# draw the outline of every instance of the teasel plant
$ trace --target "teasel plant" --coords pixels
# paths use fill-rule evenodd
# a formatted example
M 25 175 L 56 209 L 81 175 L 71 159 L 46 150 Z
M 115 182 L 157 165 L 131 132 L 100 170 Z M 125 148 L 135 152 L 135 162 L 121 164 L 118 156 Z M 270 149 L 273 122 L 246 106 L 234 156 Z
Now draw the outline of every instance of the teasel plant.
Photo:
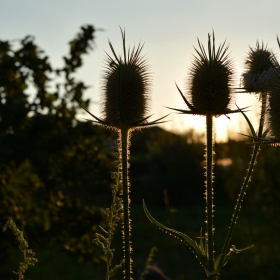
M 262 42 L 261 46 L 257 40 L 255 48 L 249 47 L 249 51 L 245 63 L 246 68 L 244 73 L 242 75 L 243 87 L 240 92 L 258 94 L 261 102 L 261 111 L 258 131 L 251 136 L 263 137 L 263 132 L 265 123 L 265 119 L 267 111 L 267 105 L 268 93 L 270 89 L 271 82 L 274 78 L 276 69 L 279 68 L 279 65 L 275 55 L 272 50 L 268 49 Z M 251 125 L 249 124 L 251 130 Z
M 109 40 L 109 45 L 113 55 L 106 54 L 106 64 L 102 79 L 102 94 L 101 92 L 102 103 L 101 108 L 102 116 L 98 117 L 89 112 L 87 108 L 80 104 L 83 109 L 93 117 L 93 122 L 100 124 L 110 129 L 118 131 L 119 137 L 117 144 L 118 155 L 117 164 L 121 174 L 121 190 L 123 217 L 122 221 L 123 223 L 122 230 L 124 254 L 124 280 L 132 280 L 132 261 L 131 254 L 132 250 L 131 237 L 130 202 L 130 185 L 128 168 L 129 150 L 131 133 L 133 130 L 140 129 L 165 122 L 163 117 L 149 122 L 148 120 L 152 115 L 148 114 L 150 108 L 151 96 L 151 76 L 147 60 L 140 54 L 144 45 L 140 43 L 136 46 L 127 49 L 125 35 L 125 31 L 121 29 L 123 51 L 122 55 L 117 55 L 111 42 Z
M 266 118 L 265 123 L 268 132 L 264 135 L 259 134 L 261 133 L 256 134 L 251 127 L 251 135 L 249 137 L 253 138 L 256 143 L 260 145 L 263 144 L 268 144 L 274 146 L 279 146 L 280 140 L 279 114 L 280 110 L 280 101 L 279 97 L 280 91 L 280 67 L 276 57 L 274 54 L 271 54 L 270 64 L 274 64 L 271 68 L 269 76 L 266 82 L 266 90 L 265 94 L 267 94 L 268 100 L 268 107 L 266 111 L 264 110 L 264 114 L 263 118 Z M 277 38 L 278 45 L 280 49 L 280 42 L 278 36 Z M 248 124 L 252 127 L 248 119 Z
M 279 74 L 279 65 L 276 57 L 272 50 L 268 49 L 262 42 L 261 46 L 257 40 L 256 46 L 254 49 L 250 47 L 248 55 L 245 63 L 246 69 L 242 76 L 243 76 L 243 87 L 240 92 L 245 92 L 258 94 L 261 102 L 261 109 L 258 130 L 255 130 L 249 119 L 244 112 L 241 111 L 249 126 L 251 135 L 244 135 L 253 139 L 253 151 L 247 172 L 239 194 L 228 232 L 224 244 L 222 254 L 225 254 L 229 246 L 235 224 L 238 218 L 238 214 L 240 211 L 242 203 L 246 194 L 246 190 L 249 184 L 253 172 L 253 168 L 257 161 L 257 157 L 260 151 L 261 145 L 266 143 L 275 142 L 268 138 L 267 137 L 270 129 L 268 125 L 269 121 L 266 118 L 268 111 L 268 98 L 269 92 L 273 91 L 272 88 L 277 92 L 277 77 Z M 269 111 L 273 112 L 275 107 L 271 106 Z M 270 95 L 271 100 L 272 95 Z
M 256 131 L 249 119 L 243 111 L 238 108 L 244 117 L 250 128 L 251 136 L 250 136 L 253 140 L 253 151 L 247 172 L 240 190 L 235 208 L 233 213 L 228 231 L 225 240 L 222 251 L 222 260 L 225 259 L 226 254 L 230 246 L 230 243 L 234 228 L 237 221 L 239 212 L 240 212 L 242 203 L 246 194 L 246 190 L 251 180 L 254 166 L 257 162 L 257 157 L 260 151 L 261 141 L 257 139 L 265 139 L 270 129 L 265 129 L 267 109 L 268 94 L 271 81 L 275 74 L 275 70 L 278 64 L 277 60 L 273 52 L 265 46 L 257 41 L 255 48 L 249 47 L 249 51 L 245 63 L 245 71 L 242 75 L 242 79 L 243 87 L 237 89 L 237 93 L 250 93 L 259 95 L 259 99 L 261 102 L 261 110 L 258 128 Z
M 213 159 L 214 153 L 213 126 L 213 118 L 222 115 L 228 115 L 234 113 L 243 112 L 247 108 L 233 110 L 234 96 L 235 91 L 234 84 L 234 79 L 233 64 L 228 52 L 229 45 L 225 41 L 216 48 L 215 41 L 214 31 L 212 35 L 208 34 L 208 46 L 207 51 L 198 39 L 199 49 L 195 48 L 196 54 L 193 59 L 185 92 L 184 94 L 176 84 L 176 86 L 187 107 L 187 110 L 170 108 L 181 114 L 203 115 L 206 119 L 206 143 L 205 147 L 206 168 L 206 178 L 205 182 L 206 188 L 205 194 L 206 204 L 206 231 L 204 236 L 202 230 L 200 231 L 199 242 L 182 233 L 161 224 L 152 217 L 144 202 L 144 209 L 148 218 L 153 223 L 161 229 L 179 239 L 188 245 L 200 262 L 206 273 L 207 279 L 218 279 L 221 269 L 227 263 L 231 256 L 244 250 L 237 249 L 233 244 L 231 248 L 226 246 L 220 255 L 215 258 L 214 252 L 214 225 L 213 221 L 214 215 L 213 194 L 214 196 L 213 183 L 214 179 L 213 168 L 214 163 Z
M 262 143 L 278 146 L 280 145 L 280 69 L 278 66 L 277 68 L 273 77 L 273 78 L 270 83 L 269 98 L 269 100 L 268 121 L 267 122 L 270 129 L 272 138 L 264 139 L 264 142 L 261 138 L 261 143 L 264 144 Z M 278 38 L 277 37 L 279 46 L 280 48 L 280 43 Z

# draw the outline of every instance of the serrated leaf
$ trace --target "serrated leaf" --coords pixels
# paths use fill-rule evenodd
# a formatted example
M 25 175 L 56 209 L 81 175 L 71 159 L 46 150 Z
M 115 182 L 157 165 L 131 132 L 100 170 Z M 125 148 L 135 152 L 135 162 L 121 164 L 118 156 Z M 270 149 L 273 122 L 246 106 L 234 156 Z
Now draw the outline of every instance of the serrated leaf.
M 145 204 L 144 199 L 143 201 L 143 207 L 146 215 L 150 221 L 161 229 L 177 238 L 178 238 L 183 241 L 191 248 L 193 252 L 199 260 L 206 271 L 208 271 L 208 261 L 205 256 L 203 256 L 201 252 L 199 247 L 195 241 L 194 241 L 188 236 L 187 235 L 170 228 L 167 227 L 155 220 L 149 212 Z

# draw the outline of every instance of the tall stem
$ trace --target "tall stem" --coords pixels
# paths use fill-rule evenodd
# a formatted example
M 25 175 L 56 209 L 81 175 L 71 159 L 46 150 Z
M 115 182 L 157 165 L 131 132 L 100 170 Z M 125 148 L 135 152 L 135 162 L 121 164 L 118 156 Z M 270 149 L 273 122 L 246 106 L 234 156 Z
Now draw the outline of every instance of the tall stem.
M 262 101 L 261 111 L 259 127 L 258 133 L 258 137 L 261 137 L 262 135 L 264 125 L 265 121 L 266 112 L 267 100 L 267 93 L 261 93 L 261 103 Z
M 214 236 L 213 225 L 213 191 L 212 187 L 213 175 L 213 118 L 212 114 L 207 114 L 206 117 L 206 201 L 207 223 L 207 240 L 209 259 L 209 266 L 212 272 L 214 269 L 214 239 L 213 234 Z
M 124 226 L 123 231 L 124 247 L 125 269 L 125 280 L 131 280 L 132 269 L 131 268 L 131 251 L 130 232 L 131 228 L 130 223 L 130 213 L 129 206 L 130 200 L 129 195 L 129 191 L 128 168 L 128 144 L 129 130 L 125 128 L 121 129 L 121 148 L 122 166 L 122 170 L 123 192 L 123 200 Z
M 227 252 L 229 248 L 229 244 L 232 236 L 233 230 L 237 220 L 239 211 L 240 211 L 241 207 L 241 205 L 245 196 L 246 192 L 245 192 L 249 182 L 250 182 L 252 171 L 253 173 L 253 168 L 256 162 L 256 159 L 260 149 L 260 144 L 258 143 L 254 143 L 254 146 L 252 156 L 246 176 L 243 184 L 240 191 L 236 206 L 235 206 L 230 225 L 225 241 L 222 251 L 222 253 L 224 256 Z M 267 93 L 262 93 L 261 96 L 261 100 L 262 102 L 260 119 L 258 133 L 258 137 L 262 136 L 265 120 L 266 113 L 267 99 Z
M 234 209 L 234 213 L 233 213 L 230 225 L 225 241 L 222 251 L 222 254 L 226 254 L 229 248 L 229 243 L 231 239 L 233 230 L 237 220 L 239 211 L 240 211 L 243 200 L 246 193 L 245 192 L 246 189 L 250 180 L 253 169 L 253 167 L 255 164 L 258 153 L 260 146 L 259 144 L 255 144 L 254 147 L 252 157 L 249 166 L 248 171 L 238 197 L 237 203 Z

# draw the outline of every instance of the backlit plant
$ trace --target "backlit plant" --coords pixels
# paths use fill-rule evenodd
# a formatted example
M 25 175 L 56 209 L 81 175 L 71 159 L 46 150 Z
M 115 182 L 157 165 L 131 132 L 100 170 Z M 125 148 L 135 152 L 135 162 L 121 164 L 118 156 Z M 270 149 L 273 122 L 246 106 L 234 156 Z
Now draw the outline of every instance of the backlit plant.
M 204 269 L 208 279 L 218 279 L 221 269 L 225 266 L 232 255 L 240 252 L 246 249 L 238 250 L 233 244 L 230 248 L 230 242 L 234 227 L 236 223 L 243 199 L 245 195 L 245 191 L 249 183 L 260 145 L 254 142 L 254 149 L 250 165 L 239 195 L 220 256 L 215 257 L 214 252 L 214 226 L 213 222 L 214 212 L 213 197 L 214 191 L 212 185 L 214 176 L 213 173 L 213 157 L 214 153 L 213 142 L 213 118 L 223 114 L 227 115 L 233 113 L 241 112 L 245 117 L 249 121 L 242 109 L 235 110 L 231 110 L 231 106 L 234 91 L 233 84 L 233 69 L 231 61 L 227 53 L 228 47 L 225 47 L 225 42 L 216 49 L 215 44 L 215 37 L 213 32 L 212 39 L 208 34 L 208 47 L 207 52 L 198 39 L 199 50 L 195 49 L 197 54 L 194 58 L 191 68 L 189 79 L 185 94 L 177 87 L 181 95 L 189 110 L 176 109 L 170 108 L 184 114 L 202 115 L 206 117 L 206 190 L 205 194 L 206 204 L 206 231 L 204 237 L 202 231 L 200 233 L 200 242 L 195 241 L 185 234 L 165 226 L 156 221 L 151 215 L 144 202 L 144 209 L 150 221 L 166 232 L 178 238 L 188 245 L 200 262 Z M 249 71 L 255 72 L 273 68 L 274 70 L 275 62 L 274 56 L 267 51 L 262 49 L 257 44 L 257 50 L 250 49 L 249 58 L 247 62 Z M 263 135 L 264 115 L 266 107 L 266 93 L 263 93 L 262 111 L 259 130 L 259 136 Z M 258 88 L 258 91 L 263 92 L 266 88 Z M 246 91 L 246 84 L 243 89 Z M 249 127 L 252 129 L 251 122 Z
M 252 138 L 259 144 L 269 144 L 278 146 L 280 142 L 280 128 L 279 124 L 280 116 L 279 114 L 280 110 L 280 100 L 279 96 L 280 92 L 280 67 L 275 55 L 265 55 L 269 58 L 267 64 L 270 64 L 269 76 L 266 79 L 266 89 L 263 95 L 267 98 L 267 94 L 269 103 L 267 110 L 266 103 L 262 105 L 262 109 L 261 120 L 264 124 L 266 116 L 267 118 L 266 123 L 267 127 L 267 131 L 263 136 L 259 132 L 257 136 L 251 128 L 252 134 Z M 277 41 L 280 48 L 280 42 L 277 36 Z M 249 120 L 247 118 L 247 122 L 251 125 Z M 271 137 L 266 137 L 267 134 Z
M 206 49 L 198 39 L 199 48 L 195 48 L 196 54 L 193 59 L 185 87 L 183 91 L 176 85 L 179 92 L 187 108 L 183 109 L 168 108 L 182 114 L 200 115 L 206 118 L 205 165 L 205 180 L 206 222 L 205 233 L 201 228 L 198 241 L 191 238 L 187 235 L 165 226 L 154 219 L 144 203 L 144 210 L 150 221 L 164 231 L 183 241 L 193 252 L 205 270 L 207 279 L 218 279 L 222 269 L 233 255 L 249 248 L 237 249 L 235 245 L 231 245 L 231 239 L 241 206 L 262 144 L 274 144 L 280 142 L 279 114 L 280 110 L 280 68 L 274 53 L 262 44 L 257 43 L 255 48 L 250 48 L 245 64 L 245 70 L 242 75 L 243 87 L 238 92 L 234 85 L 234 70 L 231 59 L 228 53 L 228 46 L 225 41 L 216 48 L 215 35 L 208 34 L 208 45 Z M 122 54 L 118 56 L 109 40 L 109 45 L 113 55 L 107 54 L 105 67 L 102 78 L 101 107 L 102 116 L 98 117 L 89 112 L 87 108 L 82 105 L 80 106 L 94 118 L 93 122 L 117 131 L 120 135 L 116 142 L 117 150 L 116 171 L 112 173 L 114 181 L 112 188 L 112 204 L 105 212 L 107 226 L 101 228 L 102 234 L 96 233 L 93 240 L 102 249 L 106 259 L 106 280 L 108 280 L 124 267 L 124 280 L 132 280 L 132 256 L 130 206 L 129 155 L 130 137 L 133 130 L 143 128 L 163 122 L 162 118 L 149 122 L 149 112 L 151 96 L 151 78 L 147 62 L 141 53 L 143 47 L 141 43 L 131 48 L 126 47 L 125 31 L 121 30 L 122 38 Z M 213 186 L 214 178 L 214 131 L 213 126 L 214 118 L 234 113 L 241 113 L 248 123 L 253 141 L 253 151 L 248 170 L 240 190 L 223 246 L 219 254 L 215 256 L 214 231 L 214 190 Z M 255 131 L 243 108 L 234 109 L 235 93 L 246 92 L 258 94 L 261 101 L 261 111 L 258 129 Z M 16 237 L 20 248 L 24 254 L 24 260 L 17 273 L 22 280 L 28 267 L 34 265 L 37 261 L 32 250 L 29 249 L 22 231 L 18 230 L 14 222 L 8 221 L 3 229 L 11 228 Z M 112 242 L 120 220 L 122 224 L 122 231 L 124 254 L 124 259 L 117 265 L 113 266 L 114 247 L 112 249 Z M 153 255 L 156 249 L 152 249 L 146 264 L 146 268 L 141 275 L 141 279 L 145 279 L 148 272 Z M 273 138 L 267 138 L 270 128 Z
M 126 280 L 130 280 L 132 276 L 132 260 L 131 255 L 132 247 L 130 238 L 131 234 L 130 211 L 130 185 L 128 173 L 128 166 L 130 138 L 131 132 L 135 129 L 143 128 L 152 125 L 162 123 L 159 121 L 163 118 L 150 122 L 147 122 L 151 115 L 147 115 L 149 107 L 150 97 L 150 91 L 151 81 L 146 60 L 141 55 L 141 51 L 143 47 L 141 43 L 136 47 L 126 49 L 125 38 L 125 31 L 122 31 L 123 55 L 117 55 L 110 41 L 109 43 L 113 56 L 107 55 L 106 65 L 103 77 L 102 98 L 102 109 L 103 117 L 99 118 L 92 114 L 85 108 L 84 109 L 96 120 L 95 122 L 116 130 L 119 132 L 119 139 L 117 142 L 118 155 L 117 164 L 121 173 L 121 191 L 123 206 L 123 225 L 124 261 L 125 268 L 124 273 Z

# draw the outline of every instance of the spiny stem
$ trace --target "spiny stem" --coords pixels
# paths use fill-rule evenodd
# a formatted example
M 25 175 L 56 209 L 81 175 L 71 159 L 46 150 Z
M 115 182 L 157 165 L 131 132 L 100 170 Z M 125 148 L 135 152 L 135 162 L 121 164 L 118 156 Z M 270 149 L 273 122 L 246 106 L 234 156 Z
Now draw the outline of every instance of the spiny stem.
M 132 275 L 131 266 L 131 253 L 130 230 L 130 220 L 129 215 L 130 217 L 129 204 L 130 200 L 129 197 L 129 193 L 128 170 L 128 163 L 127 165 L 128 157 L 128 144 L 129 130 L 125 128 L 122 128 L 120 134 L 121 132 L 121 144 L 122 170 L 123 192 L 123 202 L 124 224 L 124 230 L 123 234 L 124 242 L 124 247 L 125 269 L 125 280 L 131 280 L 131 273 Z
M 207 226 L 207 236 L 208 246 L 209 262 L 209 266 L 212 272 L 214 269 L 214 241 L 213 234 L 214 236 L 213 227 L 213 192 L 212 185 L 213 159 L 213 130 L 212 132 L 213 126 L 213 118 L 212 114 L 207 114 L 206 117 L 206 196 Z
M 242 203 L 246 193 L 245 192 L 251 177 L 252 171 L 253 173 L 253 168 L 256 162 L 256 159 L 260 149 L 260 144 L 254 142 L 254 146 L 252 155 L 248 170 L 243 184 L 240 191 L 236 206 L 235 206 L 230 225 L 225 241 L 222 251 L 222 253 L 224 256 L 227 252 L 229 248 L 229 244 L 232 236 L 233 230 L 237 220 L 239 211 L 240 211 Z M 266 110 L 267 100 L 267 93 L 262 93 L 261 96 L 262 102 L 260 119 L 258 133 L 258 137 L 261 137 L 262 135 L 263 130 L 265 121 Z
M 258 137 L 261 137 L 262 135 L 264 125 L 265 121 L 266 112 L 267 100 L 267 93 L 261 93 L 261 103 L 262 101 L 261 111 L 259 127 L 258 133 Z
M 238 219 L 238 214 L 241 208 L 241 205 L 243 201 L 245 195 L 245 191 L 248 185 L 253 169 L 254 164 L 255 166 L 256 159 L 260 145 L 255 143 L 254 147 L 253 152 L 248 171 L 243 184 L 240 191 L 236 206 L 235 206 L 230 225 L 225 241 L 222 251 L 222 255 L 226 254 L 229 248 L 229 243 L 231 239 L 233 230 L 236 223 L 237 217 Z

